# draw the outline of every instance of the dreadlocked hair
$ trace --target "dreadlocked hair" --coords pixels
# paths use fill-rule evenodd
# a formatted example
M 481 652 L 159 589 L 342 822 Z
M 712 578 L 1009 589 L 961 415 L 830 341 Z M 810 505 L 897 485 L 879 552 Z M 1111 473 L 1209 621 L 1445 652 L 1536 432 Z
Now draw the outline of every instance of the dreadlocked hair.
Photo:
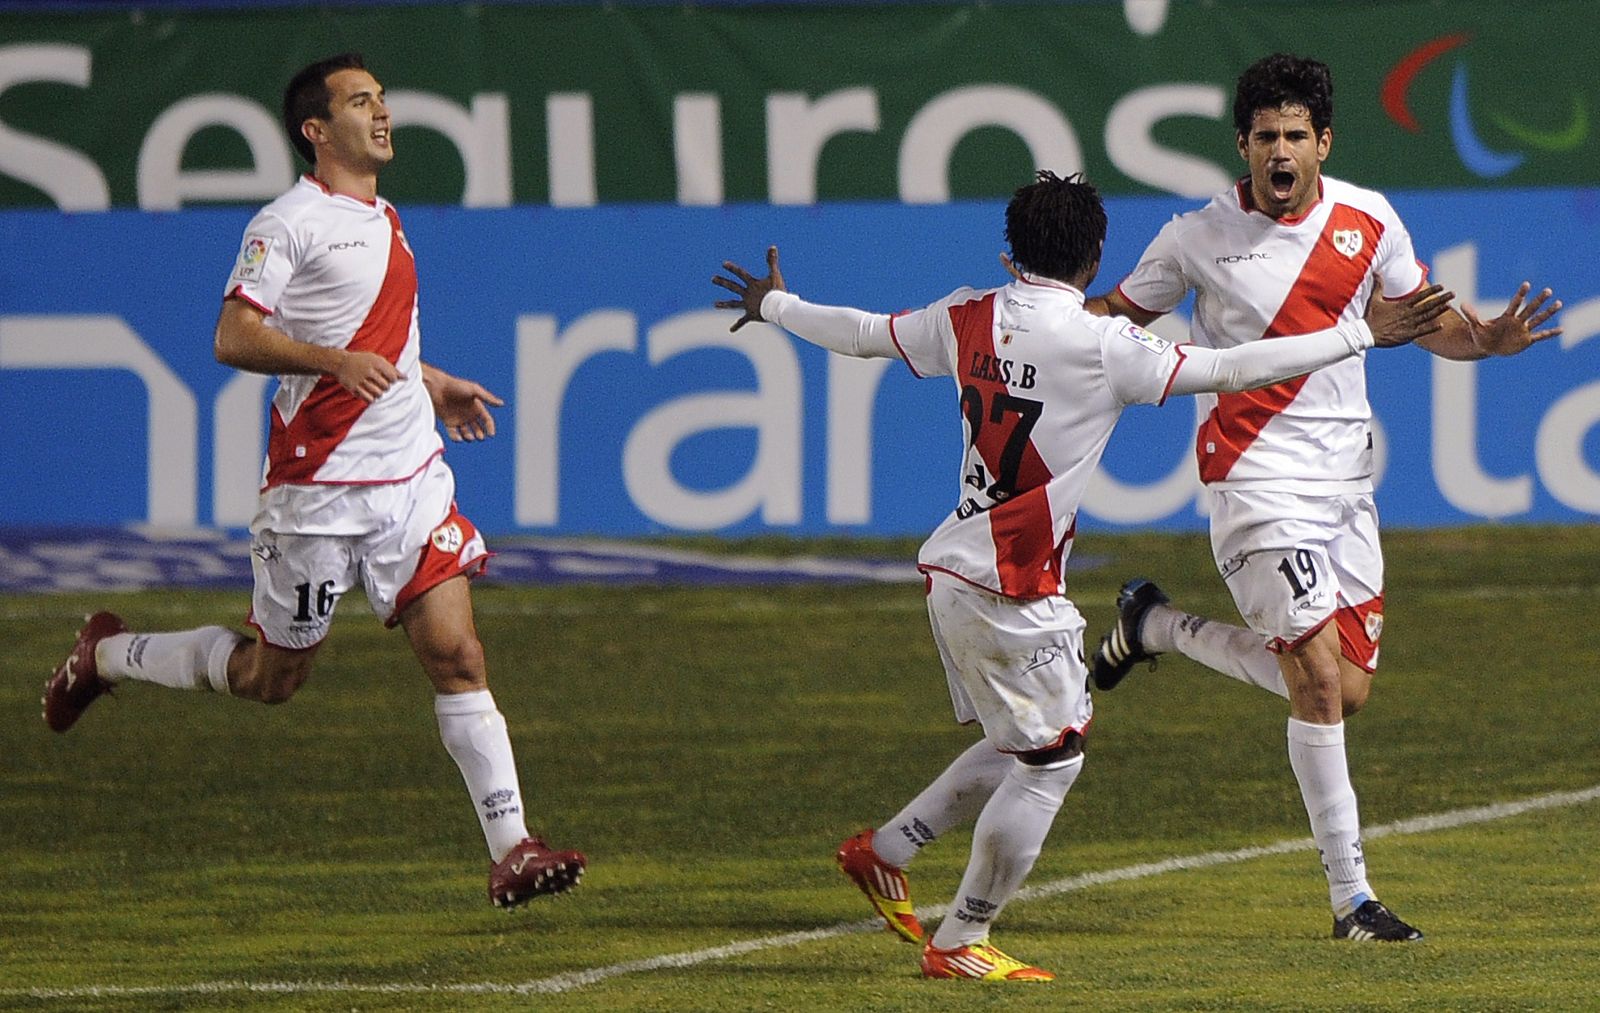
M 1098 260 L 1107 229 L 1107 217 L 1098 191 L 1077 172 L 1063 178 L 1048 170 L 1038 170 L 1034 182 L 1016 190 L 1006 209 L 1005 238 L 1010 247 L 1013 264 L 1029 272 L 1062 281 L 1073 279 Z

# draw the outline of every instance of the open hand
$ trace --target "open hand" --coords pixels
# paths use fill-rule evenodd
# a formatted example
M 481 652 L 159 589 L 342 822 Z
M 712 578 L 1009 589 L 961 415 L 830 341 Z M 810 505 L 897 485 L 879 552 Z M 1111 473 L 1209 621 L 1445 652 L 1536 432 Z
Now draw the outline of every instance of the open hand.
M 1382 299 L 1381 282 L 1376 285 L 1367 309 L 1366 320 L 1374 336 L 1376 347 L 1391 347 L 1403 345 L 1438 332 L 1442 329 L 1441 317 L 1449 310 L 1454 293 L 1445 291 L 1442 285 L 1434 284 L 1422 289 L 1405 299 L 1392 302 Z
M 742 268 L 730 261 L 724 261 L 721 267 L 739 280 L 716 275 L 711 282 L 734 293 L 739 298 L 716 301 L 715 306 L 720 309 L 742 309 L 743 315 L 730 327 L 730 331 L 736 331 L 748 322 L 763 322 L 760 310 L 765 295 L 772 291 L 787 291 L 779 267 L 778 249 L 775 245 L 768 248 L 767 255 L 768 277 L 757 279 Z
M 1562 308 L 1561 300 L 1555 300 L 1544 305 L 1553 292 L 1546 287 L 1524 305 L 1523 301 L 1531 289 L 1531 284 L 1525 281 L 1500 316 L 1486 322 L 1480 319 L 1472 308 L 1463 306 L 1462 313 L 1468 323 L 1473 344 L 1486 356 L 1506 356 L 1519 353 L 1534 343 L 1559 335 L 1563 330 L 1559 327 L 1536 330 Z
M 432 391 L 436 414 L 450 439 L 456 442 L 472 442 L 492 437 L 496 431 L 494 420 L 488 408 L 504 406 L 503 400 L 475 382 L 443 374 Z

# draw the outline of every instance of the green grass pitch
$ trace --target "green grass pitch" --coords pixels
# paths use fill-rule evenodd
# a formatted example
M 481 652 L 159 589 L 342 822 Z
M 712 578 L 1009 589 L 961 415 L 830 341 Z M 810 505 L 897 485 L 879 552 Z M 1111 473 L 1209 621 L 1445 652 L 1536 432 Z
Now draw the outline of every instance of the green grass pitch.
M 859 926 L 869 911 L 830 861 L 840 838 L 887 817 L 975 736 L 953 724 L 918 585 L 797 589 L 479 589 L 475 599 L 497 699 L 510 722 L 533 826 L 591 856 L 591 873 L 574 893 L 502 914 L 484 900 L 484 846 L 457 773 L 438 741 L 428 688 L 398 633 L 384 633 L 358 598 L 346 604 L 309 686 L 282 708 L 132 685 L 97 705 L 69 735 L 52 736 L 38 719 L 38 691 L 88 609 L 112 606 L 143 630 L 239 620 L 248 594 L 176 592 L 0 598 L 0 1009 L 553 1010 L 1592 1009 L 1600 988 L 1600 799 L 1368 840 L 1372 879 L 1381 896 L 1429 937 L 1410 947 L 1334 943 L 1316 852 L 1302 849 L 1066 890 L 1014 902 L 995 929 L 996 943 L 1059 974 L 1052 986 L 992 986 L 918 979 L 914 948 Z M 1382 664 L 1369 707 L 1348 725 L 1352 768 L 1366 826 L 1600 786 L 1600 530 L 1500 527 L 1387 535 L 1388 605 Z M 1285 703 L 1171 657 L 1098 698 L 1087 763 L 1029 884 L 1307 837 L 1308 829 L 1284 750 Z M 1096 638 L 1110 620 L 1115 587 L 1134 573 L 1156 577 L 1185 608 L 1232 620 L 1234 613 L 1200 536 L 1106 536 L 1086 531 L 1078 552 L 1111 562 L 1073 575 L 1070 587 Z M 969 840 L 955 833 L 921 855 L 910 876 L 919 905 L 944 904 L 958 881 Z M 910 542 L 821 548 L 910 555 Z M 702 950 L 755 941 L 750 951 L 708 958 Z M 681 968 L 648 963 L 674 953 L 698 955 Z M 744 548 L 817 550 L 769 542 Z

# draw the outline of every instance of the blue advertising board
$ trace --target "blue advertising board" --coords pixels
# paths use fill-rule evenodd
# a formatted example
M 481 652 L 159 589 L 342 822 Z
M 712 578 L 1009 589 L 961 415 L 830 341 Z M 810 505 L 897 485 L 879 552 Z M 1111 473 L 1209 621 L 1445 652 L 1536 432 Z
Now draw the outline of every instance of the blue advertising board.
M 927 303 L 959 285 L 1001 283 L 1002 204 L 962 202 L 930 206 L 866 203 L 806 207 L 400 208 L 419 263 L 424 358 L 482 383 L 506 398 L 494 441 L 448 448 L 463 509 L 488 532 L 643 535 L 681 531 L 912 534 L 929 530 L 955 502 L 961 429 L 948 379 L 917 380 L 898 362 L 841 360 L 763 324 L 728 333 L 735 314 L 713 310 L 711 277 L 725 258 L 759 269 L 767 244 L 778 243 L 789 287 L 812 300 L 889 311 Z M 212 359 L 211 328 L 249 211 L 208 209 L 171 212 L 0 212 L 0 412 L 7 432 L 0 458 L 0 525 L 244 526 L 250 521 L 272 380 L 235 373 Z M 1567 333 L 1512 359 L 1450 364 L 1414 348 L 1370 353 L 1367 371 L 1380 435 L 1379 505 L 1387 524 L 1428 527 L 1485 520 L 1572 522 L 1600 513 L 1600 341 L 1600 267 L 1588 253 L 1600 221 L 1600 191 L 1555 190 L 1390 194 L 1435 276 L 1484 313 L 1496 312 L 1524 278 L 1557 290 Z M 1196 412 L 1187 399 L 1127 412 L 1082 510 L 1089 524 L 1191 529 L 1205 525 L 1191 454 Z M 1098 291 L 1118 281 L 1167 217 L 1195 205 L 1177 197 L 1110 199 L 1111 230 Z M 1155 328 L 1171 337 L 1184 331 L 1176 315 Z

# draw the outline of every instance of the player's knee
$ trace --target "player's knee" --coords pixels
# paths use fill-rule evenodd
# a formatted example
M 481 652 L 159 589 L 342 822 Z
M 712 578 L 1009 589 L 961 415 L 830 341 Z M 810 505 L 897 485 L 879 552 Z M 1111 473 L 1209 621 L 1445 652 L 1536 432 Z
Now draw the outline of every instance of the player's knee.
M 286 703 L 292 698 L 304 680 L 291 682 L 287 681 L 280 681 L 270 682 L 258 685 L 255 699 L 259 702 L 270 705 L 278 705 Z
M 1289 663 L 1283 666 L 1286 679 L 1300 683 L 1304 691 L 1321 699 L 1332 700 L 1339 698 L 1343 691 L 1344 678 L 1339 655 L 1336 650 L 1330 651 L 1322 644 L 1313 642 L 1304 644 L 1286 653 L 1285 657 Z
M 1018 760 L 1029 767 L 1045 767 L 1071 760 L 1083 754 L 1085 741 L 1084 736 L 1075 731 L 1068 731 L 1061 744 L 1053 747 L 1016 754 Z
M 485 682 L 485 654 L 480 641 L 475 636 L 465 636 L 447 643 L 431 645 L 417 652 L 419 660 L 435 685 L 441 687 L 468 685 L 475 686 Z
M 259 652 L 245 679 L 233 685 L 233 695 L 271 705 L 287 703 L 308 679 L 311 669 L 311 655 L 289 655 L 273 652 Z
M 257 685 L 258 693 L 256 699 L 260 702 L 271 705 L 278 705 L 288 702 L 304 684 L 309 676 L 309 664 L 275 671 Z

